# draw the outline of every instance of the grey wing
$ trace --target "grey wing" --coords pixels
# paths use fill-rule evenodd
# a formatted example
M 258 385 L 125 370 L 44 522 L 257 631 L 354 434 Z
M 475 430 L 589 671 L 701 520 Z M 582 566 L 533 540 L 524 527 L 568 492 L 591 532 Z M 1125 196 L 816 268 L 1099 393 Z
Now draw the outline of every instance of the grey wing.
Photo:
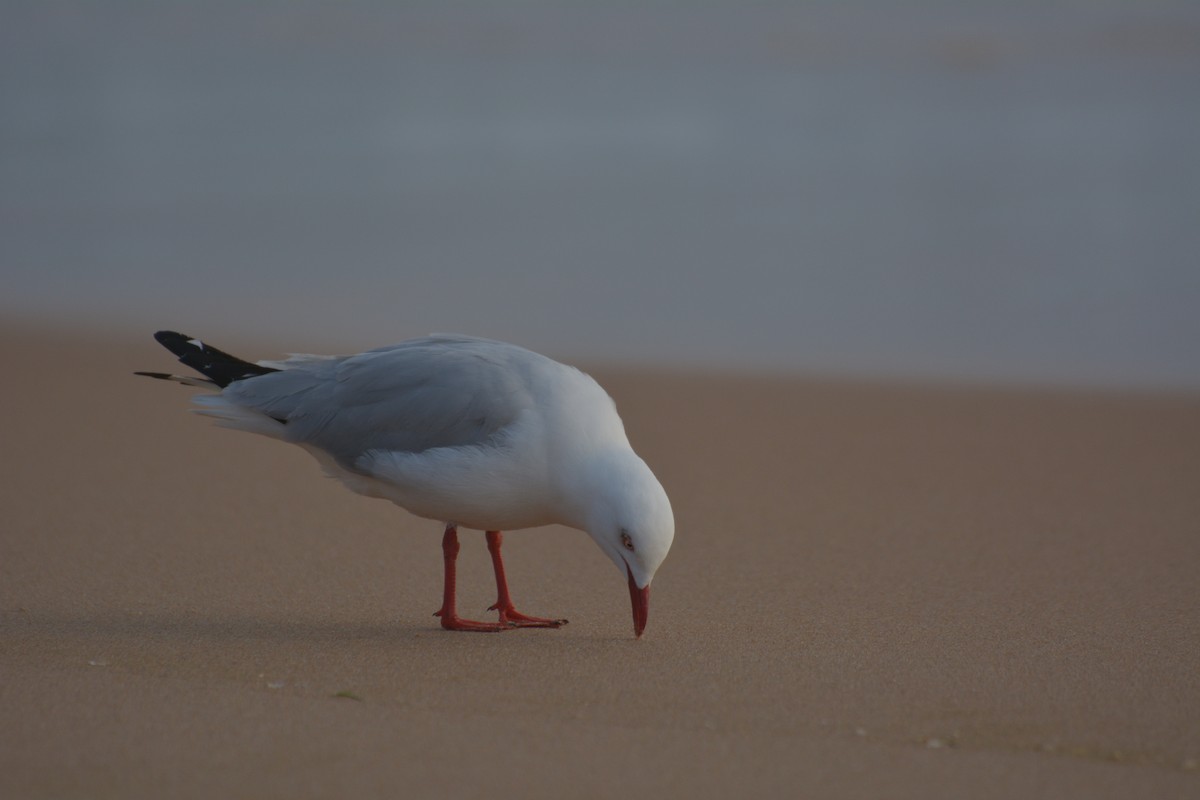
M 415 340 L 349 357 L 291 359 L 280 364 L 284 370 L 231 384 L 223 396 L 286 423 L 287 440 L 320 448 L 331 454 L 344 468 L 353 469 L 357 459 L 369 450 L 419 452 L 433 448 L 481 444 L 510 424 L 531 404 L 531 393 L 521 370 L 512 368 L 512 352 L 484 341 L 443 337 Z

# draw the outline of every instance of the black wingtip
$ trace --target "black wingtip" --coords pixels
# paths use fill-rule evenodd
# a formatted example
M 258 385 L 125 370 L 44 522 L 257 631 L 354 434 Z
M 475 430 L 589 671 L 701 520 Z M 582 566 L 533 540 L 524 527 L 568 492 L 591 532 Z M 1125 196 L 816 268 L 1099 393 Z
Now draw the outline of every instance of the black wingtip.
M 196 370 L 222 388 L 235 381 L 267 374 L 278 370 L 245 361 L 204 343 L 198 339 L 173 331 L 164 331 L 155 332 L 154 338 L 177 357 L 179 361 Z
M 132 374 L 139 376 L 143 376 L 163 380 L 171 380 L 172 375 L 168 373 L 141 371 L 136 371 Z
M 173 331 L 165 330 L 155 332 L 154 337 L 157 342 L 176 355 L 181 356 L 188 352 L 193 345 L 188 344 L 193 341 L 199 341 L 192 337 Z

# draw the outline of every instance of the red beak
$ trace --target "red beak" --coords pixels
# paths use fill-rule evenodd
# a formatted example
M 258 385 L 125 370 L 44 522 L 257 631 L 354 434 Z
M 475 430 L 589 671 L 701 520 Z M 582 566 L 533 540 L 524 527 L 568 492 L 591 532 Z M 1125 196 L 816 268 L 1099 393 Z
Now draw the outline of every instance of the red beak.
M 627 564 L 628 581 L 631 599 L 635 636 L 640 638 L 647 624 L 650 589 L 649 584 L 643 588 L 638 589 L 631 570 Z

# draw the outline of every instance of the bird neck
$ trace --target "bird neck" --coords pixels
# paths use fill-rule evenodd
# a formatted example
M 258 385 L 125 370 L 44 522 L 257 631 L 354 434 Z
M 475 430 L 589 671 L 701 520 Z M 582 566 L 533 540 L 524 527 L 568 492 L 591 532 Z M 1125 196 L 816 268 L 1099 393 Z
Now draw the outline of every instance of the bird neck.
M 557 476 L 560 482 L 559 493 L 563 503 L 563 523 L 586 532 L 596 526 L 599 521 L 614 515 L 624 495 L 636 481 L 645 464 L 629 447 L 613 447 L 595 453 L 577 462 L 577 468 Z

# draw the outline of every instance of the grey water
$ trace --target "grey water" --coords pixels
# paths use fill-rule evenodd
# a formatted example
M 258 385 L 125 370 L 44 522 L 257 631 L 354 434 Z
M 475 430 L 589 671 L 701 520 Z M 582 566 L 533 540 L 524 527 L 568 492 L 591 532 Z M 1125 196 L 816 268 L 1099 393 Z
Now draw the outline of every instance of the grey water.
M 851 2 L 215 2 L 9 2 L 0 5 L 0 319 L 138 329 L 175 327 L 236 351 L 240 337 L 318 352 L 381 344 L 432 331 L 458 331 L 512 340 L 552 354 L 596 361 L 871 376 L 1200 388 L 1200 2 L 857 1 Z

